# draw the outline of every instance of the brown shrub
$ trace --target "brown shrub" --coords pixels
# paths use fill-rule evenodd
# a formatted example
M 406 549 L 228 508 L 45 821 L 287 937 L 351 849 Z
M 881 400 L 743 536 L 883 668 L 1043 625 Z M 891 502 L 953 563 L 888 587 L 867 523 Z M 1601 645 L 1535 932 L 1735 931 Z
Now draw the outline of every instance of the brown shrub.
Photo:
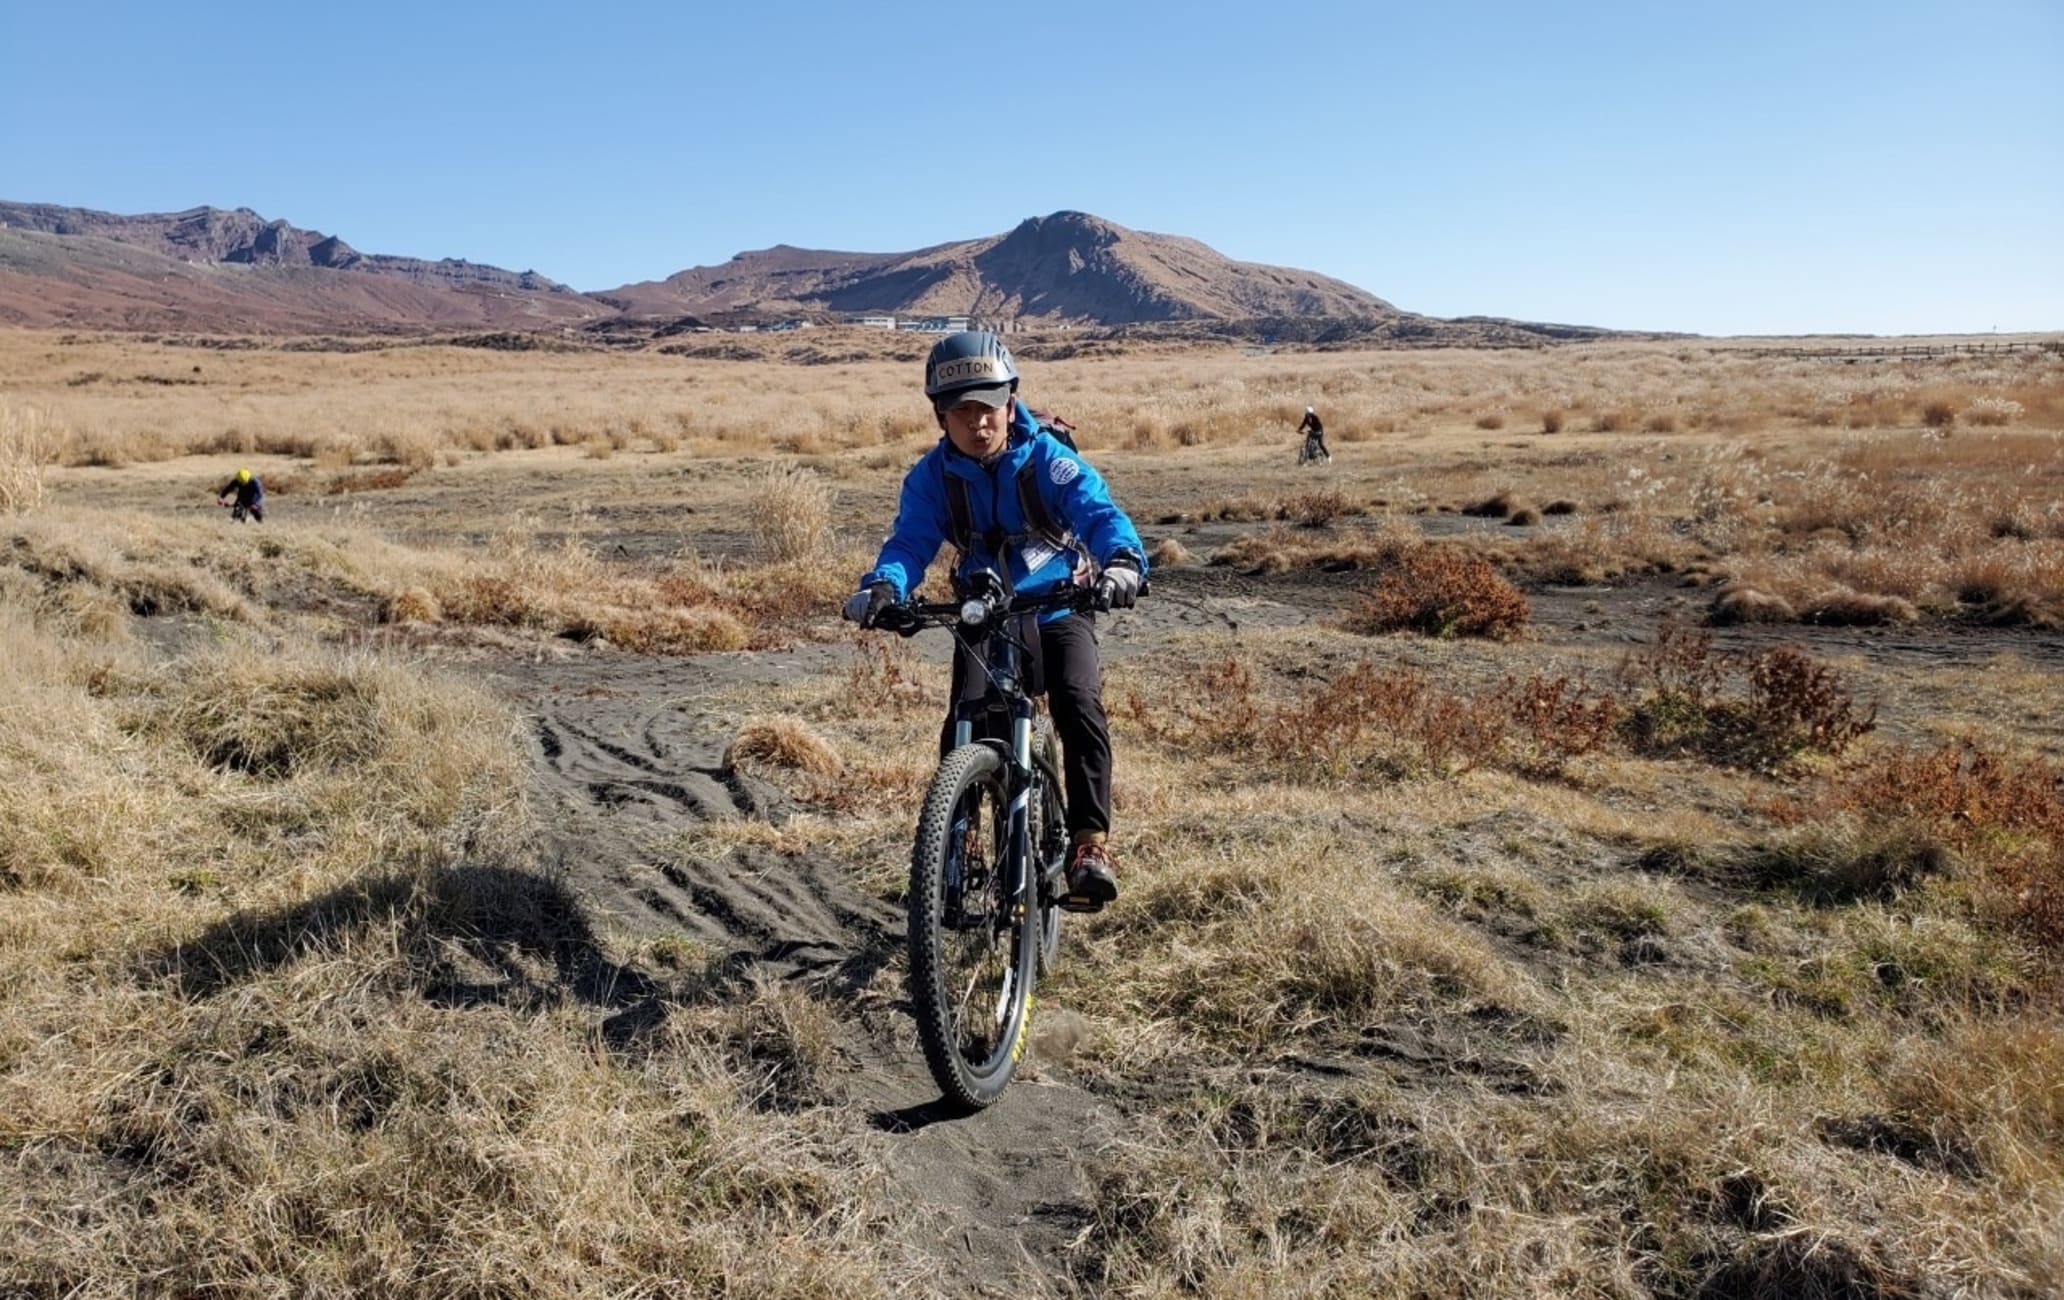
M 1611 739 L 1625 706 L 1614 693 L 1563 675 L 1550 678 L 1536 672 L 1523 682 L 1510 678 L 1499 692 L 1509 705 L 1511 717 L 1530 740 L 1539 759 L 1549 764 L 1598 751 Z
M 933 708 L 924 683 L 919 680 L 916 660 L 907 643 L 900 639 L 860 634 L 856 639 L 853 658 L 845 674 L 844 708 L 860 712 L 899 715 L 911 708 Z
M 58 459 L 58 442 L 41 410 L 10 407 L 0 408 L 0 513 L 22 513 L 40 508 L 47 500 L 46 469 Z
M 1408 629 L 1434 636 L 1484 636 L 1503 638 L 1514 634 L 1527 623 L 1531 611 L 1525 596 L 1483 559 L 1452 546 L 1430 544 L 1403 551 L 1372 591 L 1363 592 L 1343 623 L 1349 630 L 1369 634 Z
M 1799 611 L 1801 621 L 1831 626 L 1880 626 L 1914 621 L 1919 615 L 1912 603 L 1900 597 L 1856 592 L 1847 588 L 1835 588 L 1813 597 Z
M 761 472 L 747 506 L 748 522 L 773 559 L 784 562 L 803 561 L 829 553 L 835 541 L 831 521 L 831 491 L 820 478 L 797 465 L 773 466 Z
M 1196 517 L 1201 521 L 1254 522 L 1270 519 L 1277 514 L 1277 507 L 1264 499 L 1251 496 L 1229 498 L 1214 498 L 1198 510 Z
M 1359 512 L 1340 491 L 1333 489 L 1322 489 L 1302 493 L 1285 501 L 1280 508 L 1281 516 L 1311 527 L 1323 527 L 1343 516 Z
M 785 717 L 752 720 L 745 724 L 727 748 L 722 759 L 722 765 L 727 771 L 745 765 L 761 764 L 828 777 L 840 776 L 844 769 L 842 760 L 829 743 L 798 719 Z
M 1827 809 L 1853 810 L 1882 821 L 1917 822 L 1959 850 L 1978 873 L 1986 909 L 1996 920 L 2052 951 L 2064 950 L 2064 770 L 2041 757 L 2013 755 L 1966 738 L 1926 751 L 1895 748 L 1829 782 L 1799 815 L 1818 817 Z
M 1715 653 L 1712 635 L 1674 618 L 1666 618 L 1658 627 L 1655 640 L 1623 657 L 1617 673 L 1622 683 L 1648 695 L 1681 699 L 1693 710 L 1702 711 L 1723 685 L 1728 674 L 1723 656 Z
M 1659 626 L 1656 641 L 1622 659 L 1619 678 L 1640 695 L 1627 714 L 1625 732 L 1638 750 L 1659 755 L 1696 755 L 1721 763 L 1771 770 L 1785 765 L 1804 751 L 1838 754 L 1875 726 L 1876 707 L 1860 710 L 1844 678 L 1794 645 L 1746 655 L 1715 653 L 1711 634 L 1670 618 Z
M 1758 733 L 1780 749 L 1807 749 L 1833 756 L 1875 728 L 1876 706 L 1860 712 L 1846 683 L 1833 667 L 1819 662 L 1798 646 L 1782 645 L 1752 657 L 1746 665 L 1750 707 Z
M 2024 409 L 2020 403 L 2011 399 L 1996 397 L 1981 397 L 1972 402 L 1964 409 L 1963 418 L 1970 424 L 1983 427 L 2002 427 L 2021 417 Z
M 1796 620 L 1797 615 L 1791 604 L 1780 597 L 1749 586 L 1729 585 L 1718 591 L 1709 612 L 1707 622 L 1717 626 L 1768 623 L 1788 623 Z
M 1153 704 L 1137 692 L 1129 692 L 1116 711 L 1152 739 L 1188 748 L 1233 753 L 1253 746 L 1262 716 L 1252 667 L 1241 658 L 1229 656 L 1189 668 L 1178 691 L 1156 693 Z
M 559 634 L 579 641 L 602 637 L 611 644 L 637 653 L 689 654 L 743 650 L 752 642 L 749 629 L 733 612 L 710 606 L 684 608 L 631 609 L 609 608 L 579 613 L 565 620 Z
M 1461 513 L 1470 517 L 1489 518 L 1506 518 L 1517 508 L 1526 504 L 1524 500 L 1508 489 L 1462 507 Z
M 1500 752 L 1511 726 L 1511 712 L 1503 689 L 1476 696 L 1444 691 L 1423 674 L 1361 661 L 1296 699 L 1278 704 L 1261 700 L 1252 670 L 1243 660 L 1227 658 L 1193 669 L 1178 691 L 1159 697 L 1152 708 L 1137 693 L 1128 696 L 1120 712 L 1153 739 L 1185 749 L 1243 755 L 1294 776 L 1340 778 L 1372 765 L 1395 773 L 1422 772 L 1449 774 L 1479 766 Z
M 392 432 L 381 435 L 377 445 L 380 458 L 415 472 L 429 469 L 434 466 L 438 449 L 436 439 L 427 431 L 418 429 Z
M 1543 514 L 1553 516 L 1568 515 L 1577 513 L 1579 508 L 1575 501 L 1559 498 L 1542 507 Z
M 2064 770 L 2039 756 L 2018 756 L 1963 738 L 1924 752 L 1899 747 L 1883 751 L 1870 762 L 1833 783 L 1833 805 L 1865 812 L 1915 817 L 1944 829 L 1960 845 L 1998 831 L 2024 832 L 2064 839 Z
M 410 622 L 433 623 L 440 621 L 442 612 L 434 596 L 423 587 L 409 587 L 388 596 L 382 602 L 379 616 L 382 623 L 399 623 Z
M 1957 410 L 1951 403 L 1940 399 L 1927 402 L 1922 410 L 1922 422 L 1927 427 L 1937 429 L 1946 429 L 1953 426 L 1957 417 Z
M 323 495 L 340 495 L 397 488 L 407 483 L 425 467 L 405 465 L 333 475 L 322 484 L 321 491 Z
M 1566 418 L 1564 412 L 1558 409 L 1550 409 L 1543 412 L 1541 416 L 1541 431 L 1545 434 L 1555 434 L 1562 431 Z
M 1679 425 L 1675 416 L 1668 413 L 1656 413 L 1648 416 L 1642 423 L 1643 431 L 1651 433 L 1674 433 L 1678 431 Z
M 2012 509 L 2000 511 L 1994 515 L 1989 526 L 1989 535 L 1995 539 L 2004 540 L 2008 539 L 2024 541 L 2033 540 L 2040 535 L 2040 530 L 2027 515 L 2023 506 L 2017 506 Z
M 461 579 L 444 593 L 442 603 L 447 617 L 456 623 L 495 626 L 521 626 L 532 621 L 538 610 L 537 604 L 523 586 L 507 577 L 493 574 L 470 574 Z
M 1192 566 L 1199 563 L 1198 558 L 1174 538 L 1166 538 L 1153 545 L 1148 554 L 1149 563 L 1155 567 L 1179 567 Z
M 1530 504 L 1520 502 L 1506 518 L 1505 523 L 1509 526 L 1530 526 L 1540 524 L 1542 516 L 1541 512 Z
M 1506 422 L 1505 417 L 1501 414 L 1493 412 L 1480 416 L 1475 420 L 1475 427 L 1484 430 L 1498 430 L 1503 428 Z

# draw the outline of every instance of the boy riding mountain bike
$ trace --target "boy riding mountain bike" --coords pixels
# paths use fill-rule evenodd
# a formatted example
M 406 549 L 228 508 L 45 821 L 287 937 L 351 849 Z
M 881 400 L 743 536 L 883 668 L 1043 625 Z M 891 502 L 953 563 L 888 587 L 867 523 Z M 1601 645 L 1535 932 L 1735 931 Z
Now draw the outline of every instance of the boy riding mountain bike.
M 964 331 L 941 340 L 927 356 L 924 387 L 944 436 L 905 476 L 894 530 L 842 613 L 849 620 L 871 628 L 887 609 L 908 599 L 942 544 L 951 541 L 956 548 L 955 580 L 989 568 L 1019 596 L 1037 596 L 1094 577 L 1100 605 L 1129 609 L 1139 595 L 1148 565 L 1139 535 L 1092 465 L 1045 430 L 1016 395 L 1020 376 L 1002 340 L 989 331 Z M 1063 750 L 1070 848 L 1065 906 L 1094 911 L 1117 897 L 1116 866 L 1107 843 L 1111 810 L 1111 750 L 1093 615 L 1057 608 L 1037 618 L 1040 673 Z M 957 701 L 983 670 L 963 653 L 954 658 L 953 696 Z
M 1298 457 L 1300 465 L 1312 461 L 1330 461 L 1330 453 L 1325 444 L 1323 424 L 1312 406 L 1308 405 L 1296 432 L 1305 438 Z
M 241 521 L 247 514 L 252 521 L 262 523 L 264 519 L 264 490 L 262 481 L 247 468 L 239 468 L 231 479 L 216 493 L 217 505 L 232 507 L 232 518 Z

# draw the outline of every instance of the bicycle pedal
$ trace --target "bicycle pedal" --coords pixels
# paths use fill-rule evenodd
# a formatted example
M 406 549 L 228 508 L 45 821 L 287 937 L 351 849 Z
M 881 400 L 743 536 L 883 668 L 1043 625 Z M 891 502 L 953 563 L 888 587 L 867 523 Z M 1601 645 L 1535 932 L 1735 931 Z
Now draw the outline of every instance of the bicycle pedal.
M 1103 910 L 1106 904 L 1104 899 L 1084 894 L 1068 893 L 1061 896 L 1056 900 L 1056 904 L 1061 910 L 1073 913 L 1094 913 Z

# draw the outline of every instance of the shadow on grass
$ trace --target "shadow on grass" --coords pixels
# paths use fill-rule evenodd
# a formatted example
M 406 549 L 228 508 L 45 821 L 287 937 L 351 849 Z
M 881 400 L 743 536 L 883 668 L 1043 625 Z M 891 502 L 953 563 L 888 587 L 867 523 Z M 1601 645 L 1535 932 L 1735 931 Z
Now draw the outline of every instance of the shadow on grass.
M 665 1021 L 665 1003 L 709 994 L 691 978 L 669 985 L 606 957 L 576 897 L 555 879 L 498 865 L 470 865 L 392 872 L 358 880 L 301 902 L 270 909 L 246 909 L 210 926 L 193 939 L 160 950 L 149 960 L 152 973 L 173 980 L 184 997 L 202 999 L 317 953 L 347 951 L 356 943 L 392 944 L 396 970 L 428 1000 L 448 1007 L 491 1003 L 536 1010 L 571 999 L 614 1011 L 601 1028 L 611 1046 L 624 1047 Z

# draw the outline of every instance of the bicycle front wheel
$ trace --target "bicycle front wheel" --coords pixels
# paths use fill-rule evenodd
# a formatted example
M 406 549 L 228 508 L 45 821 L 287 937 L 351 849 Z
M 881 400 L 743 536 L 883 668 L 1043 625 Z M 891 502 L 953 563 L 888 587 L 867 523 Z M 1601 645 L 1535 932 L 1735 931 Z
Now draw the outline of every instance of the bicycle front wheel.
M 910 991 L 926 1062 L 946 1099 L 966 1109 L 979 1109 L 995 1101 L 1008 1085 L 1026 1048 L 1038 937 L 1037 892 L 1010 844 L 1008 763 L 997 746 L 977 743 L 955 748 L 941 763 L 925 799 L 912 856 L 909 904 Z

